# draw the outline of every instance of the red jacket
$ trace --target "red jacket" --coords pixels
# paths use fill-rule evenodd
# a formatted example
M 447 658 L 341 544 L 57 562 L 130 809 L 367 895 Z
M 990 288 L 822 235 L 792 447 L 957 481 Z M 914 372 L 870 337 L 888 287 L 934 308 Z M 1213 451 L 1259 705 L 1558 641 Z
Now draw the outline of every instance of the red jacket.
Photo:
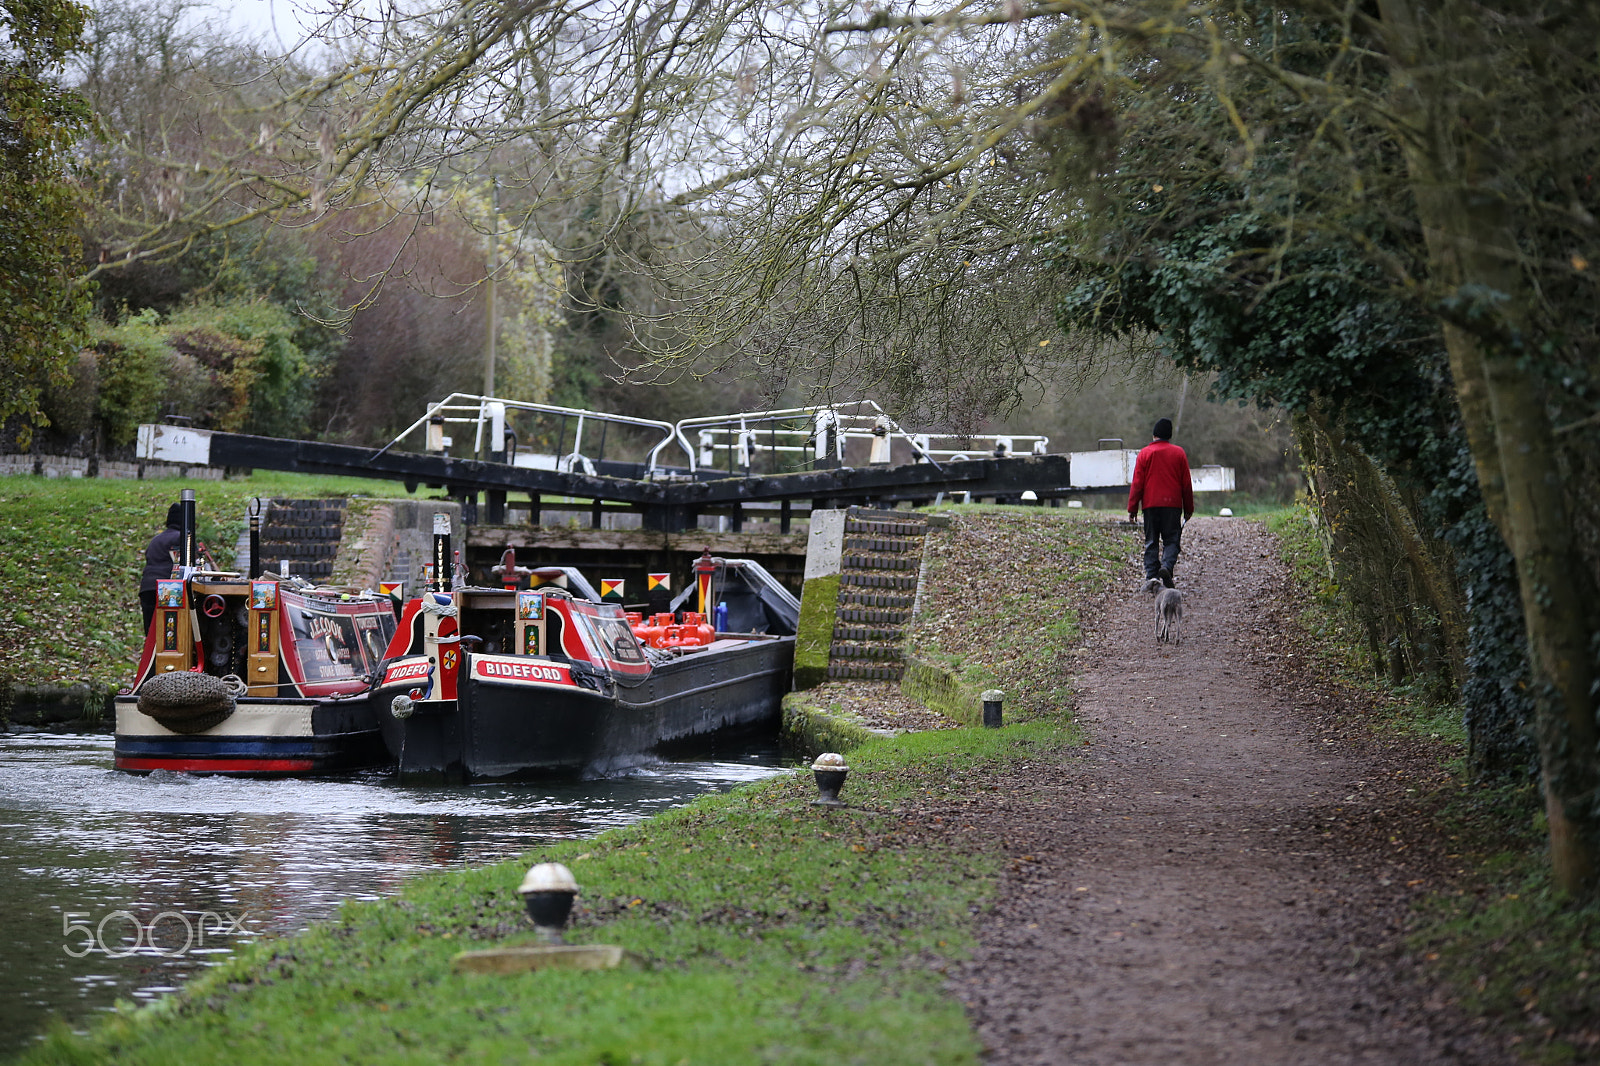
M 1129 496 L 1128 512 L 1136 515 L 1141 508 L 1162 507 L 1182 507 L 1186 519 L 1192 516 L 1194 509 L 1193 491 L 1187 456 L 1182 448 L 1167 441 L 1154 440 L 1138 453 Z

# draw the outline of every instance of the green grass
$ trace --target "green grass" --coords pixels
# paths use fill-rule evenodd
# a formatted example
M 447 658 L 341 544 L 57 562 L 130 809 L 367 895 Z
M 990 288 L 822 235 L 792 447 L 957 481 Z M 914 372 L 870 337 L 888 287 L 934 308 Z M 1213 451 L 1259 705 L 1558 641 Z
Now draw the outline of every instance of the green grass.
M 941 987 L 941 971 L 973 949 L 972 922 L 991 894 L 1003 860 L 997 840 L 978 841 L 961 850 L 928 828 L 935 818 L 959 819 L 955 801 L 1014 766 L 1071 744 L 1063 717 L 999 730 L 965 729 L 906 736 L 853 751 L 844 811 L 815 808 L 809 775 L 796 774 L 700 801 L 637 826 L 531 853 L 517 862 L 418 878 L 389 901 L 346 904 L 340 918 L 286 941 L 259 943 L 154 1008 L 117 1014 L 81 1038 L 59 1030 L 21 1062 L 151 1064 L 386 1062 L 710 1063 L 977 1063 L 979 1050 L 960 1006 Z M 571 943 L 619 943 L 643 964 L 598 974 L 553 971 L 506 977 L 451 974 L 450 959 L 459 950 L 529 942 L 532 932 L 513 890 L 528 862 L 567 862 L 581 886 Z
M 1221 508 L 1229 508 L 1235 517 L 1245 517 L 1267 521 L 1283 513 L 1294 509 L 1294 505 L 1277 498 L 1259 498 L 1240 493 L 1203 493 L 1196 496 L 1196 516 L 1215 516 Z
M 186 487 L 197 491 L 200 539 L 210 547 L 219 566 L 231 565 L 235 540 L 246 525 L 246 503 L 252 496 L 313 497 L 365 494 L 399 496 L 405 492 L 397 483 L 339 478 L 267 473 L 228 481 L 57 479 L 17 476 L 0 477 L 0 678 L 26 684 L 89 682 L 114 686 L 125 682 L 135 665 L 142 642 L 137 595 L 145 545 L 163 526 L 167 508 Z
M 1553 888 L 1549 872 L 1545 823 L 1535 786 L 1529 782 L 1459 788 L 1438 813 L 1439 830 L 1456 848 L 1466 872 L 1451 891 L 1430 896 L 1417 907 L 1408 941 L 1413 950 L 1432 963 L 1468 1013 L 1493 1018 L 1510 1031 L 1527 1061 L 1550 1063 L 1600 1063 L 1600 901 L 1579 905 Z
M 1368 684 L 1375 675 L 1354 611 L 1341 598 L 1339 587 L 1331 575 L 1326 549 L 1315 529 L 1313 512 L 1308 502 L 1302 499 L 1295 507 L 1274 512 L 1264 519 L 1269 529 L 1278 539 L 1281 556 L 1290 567 L 1294 585 L 1308 592 L 1310 601 L 1298 620 L 1312 639 L 1322 663 L 1347 679 Z

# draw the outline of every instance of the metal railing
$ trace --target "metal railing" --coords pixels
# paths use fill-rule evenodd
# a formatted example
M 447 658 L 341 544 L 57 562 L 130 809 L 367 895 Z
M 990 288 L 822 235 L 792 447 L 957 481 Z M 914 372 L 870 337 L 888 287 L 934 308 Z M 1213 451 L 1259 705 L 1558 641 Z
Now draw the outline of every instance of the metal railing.
M 599 459 L 604 457 L 605 428 L 614 425 L 657 431 L 661 438 L 648 448 L 643 463 L 647 480 L 667 476 L 662 453 L 674 444 L 683 452 L 691 476 L 702 468 L 716 468 L 716 452 L 726 450 L 729 468 L 749 472 L 763 452 L 772 457 L 773 473 L 784 456 L 803 457 L 802 466 L 843 464 L 850 442 L 867 442 L 869 465 L 890 464 L 895 442 L 904 442 L 914 463 L 929 462 L 938 469 L 940 460 L 1014 456 L 1021 447 L 1036 455 L 1048 452 L 1048 436 L 1006 434 L 969 436 L 906 432 L 872 400 L 689 418 L 676 423 L 468 393 L 455 393 L 436 403 L 372 456 L 377 458 L 420 429 L 424 430 L 423 451 L 442 455 L 452 443 L 445 430 L 452 425 L 474 426 L 473 455 L 484 456 L 487 437 L 489 457 L 503 455 L 514 463 L 517 448 L 505 446 L 517 438 L 507 422 L 509 412 L 523 412 L 562 419 L 553 467 L 558 471 L 595 474 L 595 461 L 583 452 L 586 427 L 597 422 L 601 427 Z M 570 450 L 566 450 L 566 426 L 575 421 Z
M 908 433 L 871 400 L 844 403 L 685 419 L 677 423 L 677 441 L 691 460 L 691 468 L 715 466 L 716 451 L 726 449 L 729 467 L 750 470 L 761 451 L 777 455 L 807 455 L 813 463 L 828 460 L 843 463 L 850 441 L 868 442 L 868 465 L 890 464 L 895 440 L 905 442 L 914 463 L 928 462 L 938 468 L 938 461 L 1016 455 L 1019 445 L 1034 454 L 1046 454 L 1050 438 L 1037 435 L 969 435 Z M 690 445 L 689 433 L 696 434 L 695 446 Z
M 514 451 L 506 448 L 508 411 L 518 411 L 561 418 L 561 432 L 556 446 L 555 467 L 560 472 L 579 470 L 592 475 L 595 463 L 582 451 L 587 424 L 598 423 L 602 427 L 600 453 L 603 457 L 606 426 L 617 425 L 657 431 L 662 439 L 650 451 L 650 466 L 661 448 L 674 440 L 675 426 L 669 422 L 623 415 L 568 408 L 563 406 L 455 392 L 441 401 L 430 405 L 425 414 L 403 430 L 373 456 L 383 454 L 420 428 L 426 427 L 423 451 L 442 454 L 449 440 L 443 430 L 450 425 L 474 425 L 473 455 L 484 455 L 485 435 L 490 443 L 489 454 L 507 453 L 514 462 Z M 570 452 L 565 450 L 567 424 L 576 420 Z

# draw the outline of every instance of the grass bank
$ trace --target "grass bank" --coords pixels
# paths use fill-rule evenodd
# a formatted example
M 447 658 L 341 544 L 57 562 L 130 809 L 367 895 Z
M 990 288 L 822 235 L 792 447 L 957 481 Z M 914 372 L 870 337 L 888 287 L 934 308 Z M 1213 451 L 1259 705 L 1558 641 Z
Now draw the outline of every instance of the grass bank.
M 347 904 L 338 919 L 286 940 L 257 943 L 156 1007 L 117 1014 L 81 1037 L 58 1030 L 22 1063 L 212 1064 L 223 1061 L 307 1064 L 537 1061 L 557 1064 L 812 1063 L 977 1063 L 979 1051 L 960 1006 L 941 989 L 941 970 L 972 951 L 972 918 L 984 908 L 1002 864 L 998 842 L 958 833 L 961 803 L 975 785 L 1071 743 L 1064 716 L 997 730 L 959 729 L 877 741 L 851 754 L 846 810 L 815 808 L 809 775 L 791 775 L 700 801 L 637 826 L 545 849 L 511 863 L 414 879 L 392 900 Z M 452 974 L 449 962 L 458 950 L 531 942 L 531 928 L 513 891 L 527 863 L 549 859 L 569 864 L 582 888 L 569 942 L 619 944 L 640 957 L 638 965 L 605 972 L 550 971 L 507 977 Z
M 1082 654 L 1084 616 L 1112 586 L 1138 541 L 1126 525 L 1082 510 L 962 505 L 942 510 L 960 518 L 945 528 L 930 530 L 927 541 L 921 606 L 910 632 L 912 666 L 905 689 L 953 719 L 971 724 L 981 721 L 980 692 L 994 687 L 1006 693 L 1006 721 L 1023 721 L 1073 705 L 1072 677 Z
M 219 565 L 230 565 L 237 536 L 246 527 L 248 501 L 253 496 L 309 497 L 359 494 L 394 495 L 403 491 L 391 482 L 266 473 L 228 481 L 51 479 L 23 476 L 0 477 L 0 680 L 29 685 L 88 683 L 114 686 L 127 682 L 142 644 L 137 594 L 145 544 L 162 528 L 167 509 L 185 487 L 197 490 L 200 539 L 210 547 Z
M 1472 781 L 1466 766 L 1467 737 L 1458 707 L 1427 702 L 1412 688 L 1393 688 L 1374 678 L 1356 622 L 1337 597 L 1322 546 L 1303 506 L 1268 518 L 1298 585 L 1310 593 L 1298 619 L 1322 659 L 1342 683 L 1362 688 L 1371 698 L 1374 730 L 1435 740 L 1449 784 L 1419 802 L 1418 812 L 1435 841 L 1447 841 L 1451 875 L 1438 891 L 1419 897 L 1407 933 L 1410 947 L 1442 980 L 1463 1009 L 1511 1030 L 1513 1041 L 1528 1061 L 1554 1064 L 1600 1062 L 1600 903 L 1579 907 L 1556 891 L 1550 880 L 1545 822 L 1535 781 Z

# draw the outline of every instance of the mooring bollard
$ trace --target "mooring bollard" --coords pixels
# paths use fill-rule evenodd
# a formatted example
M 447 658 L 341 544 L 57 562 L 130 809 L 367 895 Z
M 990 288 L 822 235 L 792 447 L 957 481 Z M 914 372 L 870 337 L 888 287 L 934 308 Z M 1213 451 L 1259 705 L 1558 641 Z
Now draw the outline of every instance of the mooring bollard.
M 843 786 L 849 769 L 842 755 L 830 752 L 821 754 L 814 762 L 812 768 L 819 793 L 819 798 L 812 805 L 835 807 L 848 806 L 837 797 Z
M 562 944 L 564 931 L 578 888 L 569 869 L 560 863 L 543 863 L 531 868 L 518 889 L 541 940 L 553 944 Z
M 518 889 L 541 941 L 540 945 L 485 949 L 459 953 L 453 960 L 454 972 L 506 975 L 545 969 L 601 970 L 614 968 L 624 963 L 629 955 L 618 945 L 588 944 L 571 945 L 564 943 L 563 933 L 573 906 L 578 887 L 570 870 L 560 863 L 544 863 L 531 867 Z
M 983 708 L 982 712 L 984 728 L 1000 728 L 1002 724 L 1002 702 L 1004 698 L 1004 691 L 991 689 L 984 691 L 981 695 Z

